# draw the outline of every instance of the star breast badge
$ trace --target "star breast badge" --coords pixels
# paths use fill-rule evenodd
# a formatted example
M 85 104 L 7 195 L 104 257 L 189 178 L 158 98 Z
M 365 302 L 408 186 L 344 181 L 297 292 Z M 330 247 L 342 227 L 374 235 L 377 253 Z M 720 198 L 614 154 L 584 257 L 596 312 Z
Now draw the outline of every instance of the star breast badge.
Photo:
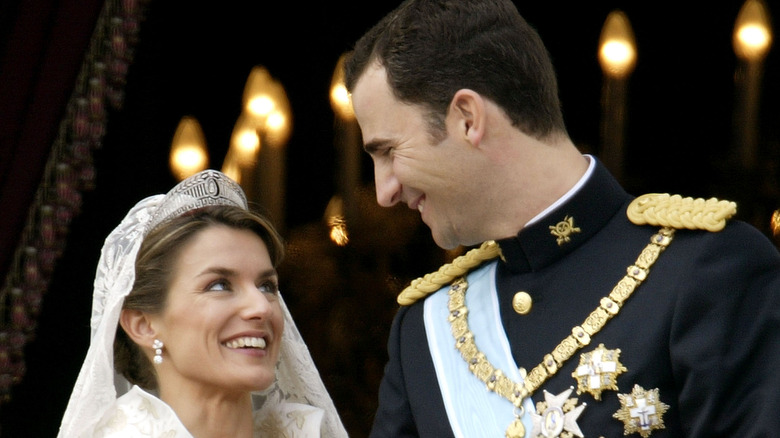
M 618 394 L 621 404 L 621 408 L 612 416 L 624 423 L 624 434 L 627 435 L 634 433 L 638 433 L 644 438 L 649 437 L 653 430 L 664 429 L 663 415 L 667 410 L 670 407 L 660 401 L 658 389 L 646 390 L 639 385 L 635 385 L 631 394 Z
M 594 350 L 581 355 L 579 364 L 572 375 L 578 383 L 577 393 L 581 394 L 584 392 L 590 393 L 596 400 L 601 400 L 601 392 L 605 390 L 617 390 L 616 377 L 627 370 L 619 361 L 620 349 L 609 350 L 605 348 L 602 343 Z
M 537 413 L 532 413 L 533 427 L 531 437 L 557 438 L 570 438 L 574 436 L 583 438 L 583 434 L 576 421 L 586 406 L 585 402 L 581 405 L 577 406 L 577 398 L 568 398 L 574 388 L 571 388 L 555 396 L 544 389 L 544 394 L 545 402 L 537 402 Z

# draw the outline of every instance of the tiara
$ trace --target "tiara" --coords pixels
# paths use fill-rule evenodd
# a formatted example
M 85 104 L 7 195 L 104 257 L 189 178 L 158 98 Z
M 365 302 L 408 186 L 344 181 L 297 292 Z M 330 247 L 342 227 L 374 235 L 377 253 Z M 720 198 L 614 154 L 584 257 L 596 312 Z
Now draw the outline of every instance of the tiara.
M 204 170 L 182 181 L 170 190 L 162 199 L 157 209 L 150 218 L 146 226 L 145 235 L 161 225 L 187 211 L 214 205 L 233 205 L 244 209 L 248 208 L 246 197 L 240 186 L 234 181 L 221 172 L 214 170 Z
M 240 186 L 224 174 L 215 170 L 205 170 L 186 179 L 175 186 L 165 195 L 159 194 L 141 200 L 131 209 L 123 220 L 106 238 L 98 265 L 94 288 L 92 316 L 91 326 L 94 332 L 102 321 L 106 307 L 121 306 L 122 301 L 132 288 L 134 280 L 134 262 L 139 248 L 144 236 L 166 222 L 188 211 L 212 205 L 231 205 L 248 210 L 246 198 Z

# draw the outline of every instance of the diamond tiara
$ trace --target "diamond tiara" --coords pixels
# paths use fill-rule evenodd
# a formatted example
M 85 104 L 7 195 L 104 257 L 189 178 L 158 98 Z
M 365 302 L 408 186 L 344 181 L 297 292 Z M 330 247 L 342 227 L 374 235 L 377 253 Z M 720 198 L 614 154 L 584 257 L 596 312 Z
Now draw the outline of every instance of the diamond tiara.
M 158 208 L 153 214 L 146 226 L 145 235 L 164 223 L 188 211 L 212 205 L 233 205 L 244 209 L 248 209 L 246 197 L 242 189 L 237 183 L 221 172 L 209 169 L 200 172 L 182 181 L 170 190 L 161 201 Z

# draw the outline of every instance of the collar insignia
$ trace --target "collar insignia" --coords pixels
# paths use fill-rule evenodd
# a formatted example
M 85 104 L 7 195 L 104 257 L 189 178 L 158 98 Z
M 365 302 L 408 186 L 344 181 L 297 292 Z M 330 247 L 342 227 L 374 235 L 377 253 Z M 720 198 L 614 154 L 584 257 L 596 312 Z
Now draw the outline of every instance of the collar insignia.
M 565 243 L 569 242 L 572 234 L 578 233 L 582 232 L 580 228 L 574 226 L 574 219 L 567 215 L 563 220 L 554 226 L 549 226 L 551 234 L 557 238 L 557 244 L 561 246 Z
M 544 390 L 544 394 L 545 402 L 537 402 L 537 413 L 532 413 L 533 427 L 531 436 L 535 437 L 542 436 L 547 438 L 570 437 L 574 435 L 583 438 L 583 434 L 576 422 L 576 421 L 586 406 L 585 402 L 577 407 L 577 398 L 568 398 L 574 388 L 572 387 L 556 396 Z
M 624 424 L 624 435 L 635 433 L 639 433 L 643 438 L 647 438 L 651 434 L 653 430 L 665 428 L 662 417 L 669 407 L 669 406 L 661 402 L 659 398 L 658 389 L 646 390 L 639 385 L 635 385 L 631 394 L 618 394 L 621 403 L 621 407 L 612 417 L 621 420 Z
M 590 393 L 596 400 L 601 400 L 601 392 L 605 390 L 618 390 L 616 383 L 616 377 L 627 370 L 619 361 L 620 349 L 611 350 L 605 349 L 604 345 L 600 344 L 595 350 L 581 354 L 579 365 L 571 375 L 578 381 L 577 393 L 581 394 L 584 392 Z

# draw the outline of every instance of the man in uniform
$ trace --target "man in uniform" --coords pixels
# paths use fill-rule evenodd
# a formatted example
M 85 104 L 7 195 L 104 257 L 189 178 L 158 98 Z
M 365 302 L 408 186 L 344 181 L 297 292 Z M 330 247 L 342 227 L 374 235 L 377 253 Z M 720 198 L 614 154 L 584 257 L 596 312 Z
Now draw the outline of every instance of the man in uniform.
M 631 436 L 654 437 L 777 436 L 780 428 L 780 256 L 772 243 L 754 227 L 731 219 L 737 208 L 733 202 L 654 194 L 634 198 L 621 187 L 596 157 L 581 154 L 567 135 L 560 108 L 554 70 L 540 36 L 523 20 L 510 0 L 407 0 L 367 32 L 357 43 L 346 64 L 346 78 L 366 150 L 373 159 L 378 204 L 389 207 L 401 202 L 419 211 L 438 245 L 448 250 L 460 246 L 475 248 L 442 268 L 415 281 L 398 296 L 402 306 L 393 323 L 372 437 L 606 437 Z

